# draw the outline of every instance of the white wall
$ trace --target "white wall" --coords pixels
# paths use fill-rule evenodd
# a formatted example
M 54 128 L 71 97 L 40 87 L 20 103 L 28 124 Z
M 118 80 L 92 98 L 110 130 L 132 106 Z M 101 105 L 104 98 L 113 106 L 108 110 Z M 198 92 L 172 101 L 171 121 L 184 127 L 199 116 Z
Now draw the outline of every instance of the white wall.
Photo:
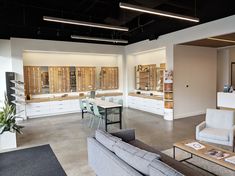
M 53 52 L 32 51 L 24 51 L 23 54 L 23 65 L 26 66 L 92 66 L 99 67 L 103 66 L 118 67 L 119 69 L 119 90 L 122 91 L 123 89 L 123 80 L 122 55 L 114 54 L 85 53 L 71 52 L 57 52 L 51 51 Z
M 24 52 L 23 55 L 23 64 L 26 66 L 118 66 L 118 55 L 96 54 L 90 53 L 92 54 L 84 53 L 65 53 L 59 52 L 61 53 L 49 52 L 40 52 L 34 51 L 36 52 L 32 52 L 28 51 L 30 52 Z
M 10 41 L 8 40 L 0 40 L 0 81 L 1 79 L 0 88 L 0 107 L 1 107 L 4 100 L 4 92 L 6 91 L 6 87 L 5 72 L 10 72 L 12 71 L 11 62 L 11 52 Z
M 159 68 L 160 64 L 161 63 L 165 63 L 166 61 L 166 55 L 165 48 L 161 48 L 161 49 L 152 50 L 143 52 L 135 53 L 127 56 L 127 69 L 128 75 L 127 73 L 128 87 L 128 92 L 134 91 L 135 87 L 135 71 L 134 67 L 138 65 L 156 64 Z
M 207 108 L 216 108 L 216 83 L 217 75 L 216 71 L 217 63 L 217 53 L 216 49 L 212 48 L 204 47 L 186 46 L 182 45 L 176 45 L 174 48 L 174 118 L 176 119 L 205 113 Z M 190 86 L 187 89 L 186 85 Z
M 231 63 L 234 62 L 235 62 L 235 46 L 231 46 L 229 47 L 219 48 L 218 51 L 217 65 L 218 63 L 217 71 L 217 91 L 223 91 L 223 88 L 225 84 L 231 84 Z
M 27 39 L 15 38 L 11 38 L 11 49 L 12 63 L 12 67 L 15 72 L 19 74 L 18 77 L 19 80 L 23 80 L 23 52 L 26 51 L 35 51 L 64 52 L 71 52 L 82 53 L 111 54 L 115 54 L 122 55 L 124 51 L 124 47 L 122 46 L 106 45 L 95 44 L 91 44 L 75 42 L 69 42 L 55 41 L 43 40 Z

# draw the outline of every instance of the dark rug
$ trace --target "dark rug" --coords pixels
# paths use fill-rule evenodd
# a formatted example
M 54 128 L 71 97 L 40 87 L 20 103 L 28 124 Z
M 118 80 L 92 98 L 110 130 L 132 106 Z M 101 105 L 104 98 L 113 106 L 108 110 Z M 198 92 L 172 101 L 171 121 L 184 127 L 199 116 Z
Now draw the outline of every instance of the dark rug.
M 0 153 L 0 176 L 66 176 L 65 172 L 58 161 L 55 155 L 50 146 L 51 145 L 42 145 L 44 146 L 39 146 L 25 149 L 8 152 L 4 153 Z

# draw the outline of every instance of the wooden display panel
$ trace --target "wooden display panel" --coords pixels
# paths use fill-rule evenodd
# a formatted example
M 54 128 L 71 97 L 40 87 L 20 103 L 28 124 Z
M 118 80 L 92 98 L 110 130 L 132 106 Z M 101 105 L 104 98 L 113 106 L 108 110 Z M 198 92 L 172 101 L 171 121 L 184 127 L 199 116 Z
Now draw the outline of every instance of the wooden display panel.
M 164 70 L 166 69 L 159 67 L 157 67 L 156 70 L 156 90 L 159 92 L 163 92 L 163 85 L 164 79 L 163 81 L 164 77 Z
M 119 80 L 118 67 L 101 67 L 101 71 L 100 84 L 100 88 L 103 90 L 107 90 L 118 89 L 119 87 Z
M 156 90 L 157 85 L 156 78 L 157 80 L 156 69 L 156 64 L 152 64 L 150 65 L 138 65 L 136 68 L 135 66 L 136 83 L 136 89 L 143 90 Z
M 165 73 L 164 82 L 164 103 L 165 101 L 164 105 L 165 109 L 173 109 L 173 104 L 174 106 L 173 99 L 173 71 L 167 71 L 166 69 Z
M 76 67 L 76 79 L 77 91 L 84 91 L 95 90 L 96 88 L 96 68 L 94 67 Z
M 70 68 L 68 67 L 49 67 L 49 83 L 50 93 L 55 93 L 70 92 Z
M 42 89 L 41 82 L 41 74 L 40 67 L 38 66 L 24 66 L 24 74 L 25 90 L 25 94 L 26 96 L 32 94 L 30 95 L 35 94 L 40 94 Z

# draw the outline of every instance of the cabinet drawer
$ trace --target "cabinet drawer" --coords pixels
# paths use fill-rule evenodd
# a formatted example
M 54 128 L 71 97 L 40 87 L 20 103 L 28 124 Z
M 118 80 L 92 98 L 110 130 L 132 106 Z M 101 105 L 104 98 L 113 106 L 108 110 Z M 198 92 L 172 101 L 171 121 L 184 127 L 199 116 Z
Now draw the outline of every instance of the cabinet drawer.
M 50 102 L 43 102 L 41 103 L 30 103 L 26 105 L 26 108 L 32 109 L 36 109 L 41 108 L 50 107 Z

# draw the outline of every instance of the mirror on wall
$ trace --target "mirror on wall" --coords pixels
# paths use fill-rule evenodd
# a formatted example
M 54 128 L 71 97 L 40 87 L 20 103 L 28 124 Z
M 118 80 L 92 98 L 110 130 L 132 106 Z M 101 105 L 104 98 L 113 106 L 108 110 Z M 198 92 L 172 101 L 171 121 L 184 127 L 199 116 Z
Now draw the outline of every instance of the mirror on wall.
M 42 66 L 41 68 L 40 66 L 41 74 L 41 81 L 42 93 L 44 94 L 48 94 L 49 92 L 49 78 L 48 67 L 46 66 Z
M 233 87 L 234 90 L 235 86 L 235 62 L 232 62 L 231 65 L 231 84 Z

